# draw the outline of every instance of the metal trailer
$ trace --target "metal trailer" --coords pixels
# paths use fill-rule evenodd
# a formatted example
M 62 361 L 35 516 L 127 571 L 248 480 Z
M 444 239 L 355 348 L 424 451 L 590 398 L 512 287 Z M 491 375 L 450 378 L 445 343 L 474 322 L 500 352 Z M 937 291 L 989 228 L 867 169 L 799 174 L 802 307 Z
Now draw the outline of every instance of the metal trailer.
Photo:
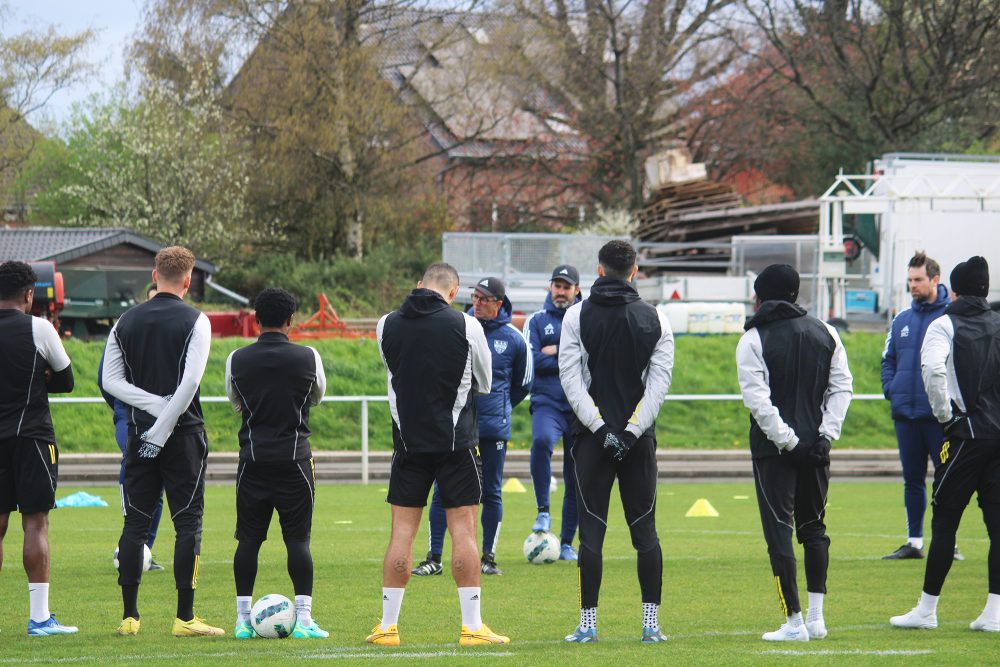
M 877 255 L 865 282 L 877 293 L 880 313 L 887 319 L 910 304 L 906 280 L 907 263 L 915 251 L 924 250 L 941 264 L 944 284 L 955 265 L 973 255 L 984 255 L 996 268 L 991 277 L 990 300 L 1000 298 L 1000 181 L 1000 157 L 933 154 L 892 153 L 875 160 L 871 174 L 856 175 L 840 173 L 821 198 L 819 245 L 821 256 L 815 295 L 820 311 L 835 317 L 844 317 L 846 290 L 853 284 L 843 258 L 844 225 L 861 216 L 873 216 L 878 234 Z

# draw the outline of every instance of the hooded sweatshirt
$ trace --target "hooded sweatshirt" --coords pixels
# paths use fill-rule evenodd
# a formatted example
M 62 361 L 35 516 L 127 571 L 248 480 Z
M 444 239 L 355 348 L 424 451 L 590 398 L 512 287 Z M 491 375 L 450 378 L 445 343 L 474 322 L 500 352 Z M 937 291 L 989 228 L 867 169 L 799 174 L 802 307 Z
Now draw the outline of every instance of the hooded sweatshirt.
M 637 437 L 654 434 L 655 420 L 671 383 L 674 344 L 672 333 L 665 315 L 640 299 L 635 289 L 623 280 L 601 277 L 593 284 L 589 298 L 569 308 L 564 317 L 560 342 L 559 369 L 562 388 L 582 427 L 594 433 L 604 425 L 617 434 L 627 430 Z
M 736 349 L 737 372 L 744 403 L 750 411 L 750 445 L 753 458 L 773 456 L 795 448 L 801 440 L 811 444 L 822 435 L 832 441 L 838 438 L 852 397 L 852 377 L 848 366 L 846 353 L 835 328 L 806 314 L 806 310 L 795 304 L 777 300 L 766 301 L 745 326 L 746 330 Z
M 948 429 L 948 439 L 1000 439 L 1000 313 L 992 311 L 985 298 L 962 296 L 945 308 L 945 316 L 937 319 L 928 327 L 921 353 L 921 365 L 923 380 L 934 416 L 943 424 L 955 417 L 965 417 Z
M 380 353 L 387 371 L 387 387 L 393 426 L 394 448 L 409 453 L 443 453 L 476 447 L 479 442 L 474 394 L 490 394 L 492 378 L 492 362 L 483 329 L 477 320 L 451 308 L 441 295 L 429 289 L 416 288 L 405 300 L 399 309 L 382 317 L 376 330 Z

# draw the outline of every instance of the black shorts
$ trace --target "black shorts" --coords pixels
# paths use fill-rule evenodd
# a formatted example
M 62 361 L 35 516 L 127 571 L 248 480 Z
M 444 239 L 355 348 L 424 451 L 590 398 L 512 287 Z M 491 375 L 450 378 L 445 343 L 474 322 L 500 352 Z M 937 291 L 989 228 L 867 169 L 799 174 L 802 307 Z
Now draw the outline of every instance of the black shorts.
M 237 474 L 236 500 L 237 518 L 235 537 L 238 541 L 262 542 L 266 540 L 273 512 L 277 510 L 284 540 L 299 542 L 310 539 L 315 489 L 315 473 L 312 459 L 295 462 L 263 463 L 240 460 Z
M 408 453 L 401 449 L 395 451 L 392 460 L 387 500 L 390 504 L 403 507 L 426 507 L 429 493 L 435 481 L 439 484 L 443 508 L 478 505 L 482 498 L 482 468 L 477 448 L 444 453 Z
M 0 441 L 0 513 L 9 513 L 17 509 L 23 514 L 31 514 L 54 509 L 59 457 L 57 444 L 28 438 L 15 437 Z
M 159 455 L 151 459 L 139 458 L 137 454 L 140 444 L 139 437 L 129 435 L 124 460 L 124 497 L 126 501 L 124 511 L 125 515 L 135 512 L 150 519 L 161 500 L 161 494 L 165 493 L 172 519 L 185 512 L 193 513 L 200 519 L 204 510 L 204 489 L 208 447 L 204 431 L 174 435 L 168 439 Z
M 932 504 L 943 509 L 962 510 L 968 505 L 974 493 L 978 495 L 978 502 L 981 507 L 988 505 L 1000 505 L 1000 440 L 977 439 L 973 440 L 952 439 L 943 444 L 939 456 L 940 463 L 935 470 L 933 487 Z

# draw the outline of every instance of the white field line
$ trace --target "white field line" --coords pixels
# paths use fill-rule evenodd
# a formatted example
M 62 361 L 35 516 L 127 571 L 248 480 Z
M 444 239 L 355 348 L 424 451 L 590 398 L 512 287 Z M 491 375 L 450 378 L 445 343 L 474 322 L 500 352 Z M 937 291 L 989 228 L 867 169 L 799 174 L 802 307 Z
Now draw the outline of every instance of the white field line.
M 767 655 L 800 656 L 804 657 L 819 656 L 854 655 L 861 656 L 912 656 L 934 654 L 933 650 L 899 650 L 895 649 L 877 650 L 847 649 L 841 650 L 823 650 L 813 651 L 777 650 L 761 651 L 760 654 Z

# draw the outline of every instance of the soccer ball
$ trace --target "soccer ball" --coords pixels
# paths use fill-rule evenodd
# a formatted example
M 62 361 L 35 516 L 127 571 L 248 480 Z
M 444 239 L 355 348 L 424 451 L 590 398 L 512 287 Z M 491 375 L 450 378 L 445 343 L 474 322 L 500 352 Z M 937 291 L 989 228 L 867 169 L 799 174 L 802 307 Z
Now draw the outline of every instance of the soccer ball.
M 554 534 L 547 532 L 533 532 L 524 540 L 523 551 L 524 555 L 528 562 L 532 564 L 547 564 L 552 563 L 558 560 L 560 555 L 560 541 Z
M 298 618 L 294 604 L 286 597 L 276 594 L 268 594 L 256 601 L 251 610 L 251 623 L 257 635 L 264 638 L 287 638 L 292 632 Z
M 143 544 L 143 571 L 149 571 L 152 560 L 151 552 L 148 545 Z M 113 556 L 113 564 L 116 571 L 119 569 L 119 550 L 116 546 Z

